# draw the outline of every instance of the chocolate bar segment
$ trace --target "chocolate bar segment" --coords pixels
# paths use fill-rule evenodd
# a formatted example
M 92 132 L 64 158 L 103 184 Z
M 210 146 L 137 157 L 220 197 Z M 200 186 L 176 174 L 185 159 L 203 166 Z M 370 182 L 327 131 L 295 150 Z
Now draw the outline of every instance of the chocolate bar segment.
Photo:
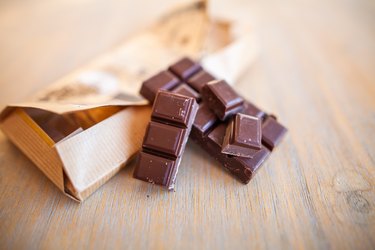
M 144 152 L 140 152 L 138 158 L 137 166 L 134 172 L 134 177 L 141 180 L 149 182 L 155 184 L 164 186 L 168 186 L 171 181 L 173 170 L 176 166 L 176 160 L 169 159 L 152 154 Z
M 265 120 L 262 126 L 262 141 L 264 145 L 265 145 L 271 150 L 279 144 L 287 131 L 287 129 L 282 125 L 278 122 L 276 121 L 275 116 L 271 115 L 269 115 Z
M 160 91 L 155 99 L 155 103 L 153 107 L 152 116 L 152 120 L 161 122 L 169 124 L 174 124 L 178 126 L 187 127 L 191 117 L 191 113 L 197 104 L 194 98 L 189 97 L 169 92 Z
M 206 84 L 211 81 L 215 80 L 215 78 L 210 74 L 204 70 L 202 70 L 200 71 L 188 79 L 187 78 L 187 83 L 198 92 L 201 92 L 205 84 Z
M 244 157 L 248 157 L 252 158 L 256 154 L 258 150 L 262 148 L 261 139 L 261 121 L 259 118 L 238 113 L 233 119 L 232 119 L 227 127 L 223 143 L 222 149 L 221 153 L 232 155 Z
M 150 122 L 147 128 L 146 133 L 144 139 L 143 146 L 144 150 L 151 150 L 162 152 L 170 155 L 173 157 L 177 157 L 181 154 L 182 146 L 182 141 L 185 137 L 186 129 L 165 124 L 157 122 Z
M 182 83 L 174 89 L 173 88 L 172 92 L 180 94 L 186 96 L 192 97 L 194 98 L 199 102 L 201 98 L 200 94 L 198 93 L 193 89 L 186 84 L 184 83 Z
M 181 159 L 198 109 L 198 105 L 194 98 L 185 96 L 170 92 L 159 91 L 155 100 L 151 116 L 151 121 L 148 126 L 145 135 L 142 146 L 142 151 L 139 155 L 133 177 L 138 179 L 167 187 L 170 191 L 174 189 L 175 181 Z
M 174 75 L 168 71 L 162 71 L 157 74 L 146 80 L 142 83 L 142 88 L 141 86 L 140 94 L 149 101 L 153 102 L 155 97 L 158 90 L 170 90 L 177 86 L 180 82 L 180 80 Z
M 203 88 L 202 93 L 202 97 L 203 101 L 207 103 L 210 109 L 218 116 L 220 120 L 224 121 L 233 115 L 239 112 L 243 109 L 243 104 L 244 100 L 234 91 L 232 87 L 227 84 L 224 80 L 215 80 L 217 81 L 212 81 L 206 84 Z
M 202 69 L 201 65 L 194 61 L 189 58 L 185 57 L 181 59 L 174 64 L 169 67 L 168 70 L 169 70 L 181 79 L 184 80 L 188 79 L 190 77 L 197 72 Z

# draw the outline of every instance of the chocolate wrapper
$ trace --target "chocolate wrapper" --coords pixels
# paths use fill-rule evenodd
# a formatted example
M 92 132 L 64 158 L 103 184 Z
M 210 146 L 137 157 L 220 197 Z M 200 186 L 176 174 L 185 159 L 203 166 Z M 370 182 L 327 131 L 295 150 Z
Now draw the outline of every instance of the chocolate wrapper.
M 119 47 L 101 56 L 86 66 L 70 74 L 45 88 L 26 102 L 8 105 L 0 114 L 0 128 L 9 139 L 66 195 L 77 201 L 82 201 L 113 176 L 134 157 L 141 147 L 145 129 L 149 120 L 151 108 L 147 101 L 138 94 L 142 81 L 181 57 L 186 55 L 201 61 L 205 68 L 217 77 L 226 79 L 230 83 L 234 83 L 255 59 L 258 50 L 256 40 L 246 24 L 246 32 L 239 36 L 238 25 L 230 22 L 210 19 L 203 4 L 195 3 L 170 12 L 149 28 L 132 36 Z

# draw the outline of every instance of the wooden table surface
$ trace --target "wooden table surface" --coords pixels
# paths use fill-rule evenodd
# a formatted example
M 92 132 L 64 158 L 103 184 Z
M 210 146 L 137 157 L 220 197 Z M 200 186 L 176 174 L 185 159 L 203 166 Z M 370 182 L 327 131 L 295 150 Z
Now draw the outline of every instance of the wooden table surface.
M 260 38 L 262 49 L 260 57 L 235 88 L 264 109 L 276 113 L 290 132 L 249 185 L 243 185 L 229 175 L 194 144 L 188 143 L 178 178 L 177 191 L 171 193 L 131 178 L 133 165 L 128 166 L 81 205 L 64 196 L 27 158 L 0 133 L 0 249 L 79 249 L 83 248 L 215 249 L 257 248 L 280 249 L 375 249 L 375 243 L 375 40 L 375 3 L 370 0 L 332 1 L 257 1 L 241 2 L 242 15 L 249 18 Z M 134 30 L 132 21 L 140 13 L 151 10 L 143 6 L 129 7 L 131 1 L 8 1 L 0 1 L 0 104 L 18 101 L 118 43 Z

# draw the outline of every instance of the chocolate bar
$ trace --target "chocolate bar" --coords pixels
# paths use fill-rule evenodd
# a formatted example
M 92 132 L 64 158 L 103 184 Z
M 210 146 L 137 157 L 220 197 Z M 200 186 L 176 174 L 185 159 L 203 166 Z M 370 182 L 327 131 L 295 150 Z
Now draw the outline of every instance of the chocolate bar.
M 249 182 L 259 168 L 270 154 L 271 150 L 279 144 L 286 131 L 284 127 L 276 121 L 276 117 L 267 114 L 250 102 L 245 100 L 239 95 L 224 81 L 211 81 L 215 80 L 213 76 L 207 72 L 198 64 L 187 58 L 184 58 L 179 61 L 168 68 L 168 72 L 180 81 L 174 85 L 161 84 L 154 78 L 145 81 L 143 85 L 148 84 L 147 88 L 156 93 L 157 87 L 167 85 L 164 89 L 187 96 L 193 97 L 199 100 L 199 94 L 201 94 L 201 102 L 191 131 L 190 138 L 197 143 L 214 158 L 220 162 L 224 167 L 245 184 Z M 257 146 L 248 148 L 246 156 L 237 150 L 232 151 L 231 154 L 236 154 L 241 156 L 230 155 L 222 153 L 223 145 L 228 143 L 224 139 L 230 117 L 240 112 L 254 118 L 258 118 L 258 125 L 262 123 L 262 145 L 259 144 L 259 133 L 256 137 Z M 149 175 L 155 176 L 159 175 L 158 180 L 163 185 L 167 186 L 173 176 L 175 161 L 170 162 L 163 162 L 169 169 L 160 168 L 150 166 Z M 150 159 L 146 148 L 140 155 L 140 159 L 147 163 Z M 154 120 L 167 121 L 159 116 L 154 116 Z M 144 95 L 141 89 L 141 94 L 152 102 L 153 100 Z M 154 81 L 156 87 L 152 86 Z M 170 156 L 172 151 L 168 151 Z M 151 163 L 155 164 L 156 160 Z M 162 145 L 159 147 L 166 147 Z
M 261 120 L 257 117 L 247 115 L 238 113 L 230 122 L 227 127 L 223 143 L 222 149 L 221 153 L 232 155 L 244 157 L 248 157 L 252 158 L 262 146 L 261 141 L 262 135 Z
M 198 105 L 194 98 L 185 96 L 170 92 L 163 91 L 159 91 L 155 100 L 151 116 L 151 121 L 147 127 L 142 146 L 142 150 L 138 157 L 136 166 L 133 177 L 138 179 L 166 187 L 170 190 L 174 190 L 175 181 L 179 166 L 191 129 L 194 120 L 198 109 Z
M 242 97 L 237 94 L 224 80 L 216 80 L 208 83 L 203 87 L 202 92 L 202 97 L 203 101 L 207 103 L 210 108 L 222 121 L 226 120 L 243 109 L 243 105 L 244 101 Z

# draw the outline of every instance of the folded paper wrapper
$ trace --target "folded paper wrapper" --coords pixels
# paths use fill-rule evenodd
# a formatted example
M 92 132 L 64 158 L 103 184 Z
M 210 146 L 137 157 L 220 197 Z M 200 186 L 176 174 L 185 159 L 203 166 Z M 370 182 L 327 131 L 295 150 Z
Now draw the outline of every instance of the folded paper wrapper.
M 131 37 L 119 47 L 101 56 L 93 62 L 50 85 L 27 102 L 8 105 L 0 115 L 0 128 L 9 139 L 62 191 L 77 202 L 85 199 L 113 176 L 134 157 L 141 147 L 145 129 L 150 117 L 151 107 L 138 93 L 142 80 L 162 69 L 184 55 L 200 60 L 205 68 L 217 77 L 225 79 L 230 83 L 234 83 L 255 59 L 258 52 L 257 41 L 248 26 L 241 25 L 242 35 L 238 36 L 239 25 L 229 21 L 213 20 L 207 16 L 204 6 L 194 3 L 171 12 L 149 28 Z

